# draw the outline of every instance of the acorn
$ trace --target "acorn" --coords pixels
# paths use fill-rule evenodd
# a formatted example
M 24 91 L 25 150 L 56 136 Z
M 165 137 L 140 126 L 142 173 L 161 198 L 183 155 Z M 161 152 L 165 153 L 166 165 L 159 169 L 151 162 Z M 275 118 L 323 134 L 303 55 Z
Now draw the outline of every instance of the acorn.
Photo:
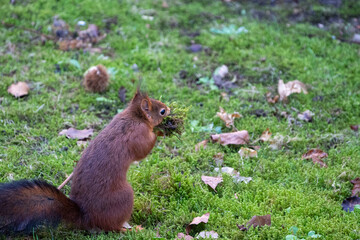
M 86 90 L 92 92 L 99 92 L 97 93 L 103 92 L 106 90 L 109 84 L 109 75 L 106 68 L 102 65 L 96 65 L 98 66 L 93 66 L 88 69 L 84 74 L 84 77 L 83 84 Z

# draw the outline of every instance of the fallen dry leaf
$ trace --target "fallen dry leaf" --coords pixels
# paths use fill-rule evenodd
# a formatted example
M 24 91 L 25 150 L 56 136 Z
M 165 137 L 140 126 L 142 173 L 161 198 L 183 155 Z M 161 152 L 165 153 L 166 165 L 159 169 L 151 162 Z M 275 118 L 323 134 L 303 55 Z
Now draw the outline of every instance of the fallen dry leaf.
M 248 148 L 241 147 L 241 148 L 238 152 L 242 159 L 244 156 L 244 158 L 248 158 L 257 157 L 257 152 L 255 150 Z
M 312 160 L 314 164 L 318 163 L 321 167 L 325 167 L 326 169 L 327 165 L 320 159 L 325 158 L 329 155 L 328 154 L 319 149 L 311 149 L 306 153 L 302 155 L 302 159 L 312 159 Z
M 186 227 L 186 232 L 188 235 L 190 231 L 192 226 L 190 225 L 197 225 L 201 223 L 207 223 L 210 215 L 210 213 L 206 213 L 200 217 L 195 217 L 191 223 Z
M 189 235 L 185 235 L 184 233 L 178 233 L 177 235 L 177 239 L 182 239 L 189 240 L 193 239 L 193 237 Z
M 288 83 L 284 84 L 283 80 L 280 79 L 278 83 L 278 91 L 280 98 L 281 101 L 286 101 L 288 96 L 292 94 L 293 93 L 299 93 L 304 92 L 302 93 L 307 94 L 307 90 L 305 84 L 297 80 L 286 82 Z
M 204 150 L 207 146 L 208 140 L 204 140 L 200 142 L 195 145 L 195 151 L 198 152 L 202 147 Z
M 240 131 L 238 131 L 236 132 L 219 134 L 211 135 L 210 138 L 211 138 L 213 142 L 218 142 L 222 145 L 227 145 L 232 144 L 236 145 L 243 144 L 247 144 L 249 141 L 249 136 L 248 131 L 244 130 Z
M 252 225 L 255 229 L 255 227 L 265 226 L 266 225 L 271 226 L 271 215 L 269 214 L 270 215 L 258 216 L 253 216 L 250 221 L 245 224 L 245 225 L 240 225 L 242 226 L 237 225 L 240 230 L 243 231 L 247 231 Z M 247 227 L 245 227 L 246 224 Z
M 136 227 L 135 225 L 135 230 L 136 232 L 144 230 L 144 229 L 141 225 L 137 225 Z
M 199 217 L 195 217 L 191 223 L 188 225 L 198 225 L 200 223 L 207 223 L 210 215 L 210 213 L 205 213 L 205 214 Z
M 65 129 L 60 132 L 59 135 L 66 135 L 67 138 L 74 139 L 82 140 L 90 138 L 93 134 L 93 129 L 89 129 L 79 130 L 72 128 L 68 128 L 70 129 Z
M 30 89 L 27 83 L 23 82 L 16 82 L 18 83 L 11 84 L 8 89 L 8 93 L 9 93 L 15 97 L 17 98 L 22 97 L 28 95 L 28 93 Z
M 230 128 L 231 127 L 235 128 L 234 123 L 235 118 L 239 118 L 242 117 L 238 112 L 234 112 L 233 114 L 226 113 L 222 107 L 219 107 L 220 111 L 221 112 L 217 112 L 217 116 L 222 120 L 225 122 L 226 127 Z
M 359 129 L 359 125 L 350 125 L 350 127 L 353 131 L 357 132 Z
M 273 95 L 269 92 L 267 93 L 266 94 L 266 98 L 267 102 L 273 104 L 277 103 L 279 99 L 279 95 L 277 95 L 274 97 L 271 96 Z
M 298 119 L 308 122 L 311 122 L 313 118 L 312 117 L 314 116 L 314 112 L 313 114 L 310 110 L 307 110 L 302 113 L 299 113 L 298 115 Z
M 351 180 L 351 182 L 354 186 L 353 185 L 352 195 L 350 196 L 356 196 L 360 191 L 360 178 L 358 178 L 360 177 L 356 178 L 353 180 Z
M 264 142 L 270 141 L 268 140 L 270 139 L 272 134 L 269 130 L 269 128 L 267 128 L 262 134 L 259 139 L 260 140 Z
M 203 231 L 201 232 L 200 232 L 196 238 L 198 239 L 205 238 L 218 239 L 219 237 L 218 233 L 214 231 Z
M 231 175 L 233 179 L 233 182 L 236 183 L 245 182 L 247 184 L 253 179 L 250 177 L 244 177 L 239 175 L 241 174 L 237 172 L 234 168 L 228 167 L 222 167 L 221 169 L 217 168 L 213 169 L 217 172 L 225 173 Z
M 202 181 L 206 184 L 209 185 L 216 193 L 215 187 L 216 189 L 216 187 L 219 183 L 223 182 L 223 181 L 222 177 L 215 177 L 205 176 L 201 176 Z
M 355 210 L 354 209 L 355 205 L 360 205 L 360 198 L 356 196 L 351 196 L 353 197 L 350 197 L 344 200 L 342 204 L 342 209 L 347 212 L 351 212 Z

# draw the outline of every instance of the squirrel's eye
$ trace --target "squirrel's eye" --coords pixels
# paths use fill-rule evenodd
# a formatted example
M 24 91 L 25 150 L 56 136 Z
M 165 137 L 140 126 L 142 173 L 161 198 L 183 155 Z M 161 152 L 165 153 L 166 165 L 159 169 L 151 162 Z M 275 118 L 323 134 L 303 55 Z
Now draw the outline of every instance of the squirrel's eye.
M 163 115 L 165 114 L 166 110 L 164 108 L 160 110 L 160 114 Z

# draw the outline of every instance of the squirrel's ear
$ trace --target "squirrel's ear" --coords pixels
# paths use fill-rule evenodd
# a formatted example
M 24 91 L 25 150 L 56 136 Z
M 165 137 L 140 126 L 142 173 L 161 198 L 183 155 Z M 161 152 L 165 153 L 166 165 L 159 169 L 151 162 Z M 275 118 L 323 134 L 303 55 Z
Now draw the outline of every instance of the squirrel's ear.
M 150 104 L 148 99 L 143 99 L 141 102 L 141 109 L 145 112 L 149 112 L 150 110 Z

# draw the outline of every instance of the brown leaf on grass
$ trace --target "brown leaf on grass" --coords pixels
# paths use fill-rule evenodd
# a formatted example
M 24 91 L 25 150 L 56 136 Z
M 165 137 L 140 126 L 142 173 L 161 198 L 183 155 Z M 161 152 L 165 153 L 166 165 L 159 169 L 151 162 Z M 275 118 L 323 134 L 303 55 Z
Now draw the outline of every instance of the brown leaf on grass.
M 28 93 L 30 89 L 27 83 L 23 82 L 18 82 L 9 86 L 8 90 L 8 94 L 9 93 L 15 97 L 18 98 L 28 95 Z
M 342 209 L 347 212 L 351 212 L 355 210 L 354 209 L 355 205 L 360 205 L 360 198 L 356 196 L 352 196 L 352 197 L 347 198 L 343 201 L 342 205 Z
M 224 121 L 227 128 L 233 127 L 234 129 L 234 122 L 235 118 L 239 118 L 242 117 L 238 112 L 234 112 L 233 114 L 226 113 L 222 107 L 219 107 L 220 111 L 221 112 L 217 112 L 217 116 L 221 118 L 220 119 Z
M 89 129 L 79 130 L 72 128 L 68 128 L 70 129 L 65 129 L 60 132 L 59 135 L 66 135 L 67 138 L 74 139 L 82 140 L 90 138 L 93 134 L 93 129 Z
M 184 233 L 178 233 L 177 235 L 177 239 L 182 239 L 189 240 L 193 239 L 193 237 L 189 235 L 185 235 Z
M 242 231 L 246 231 L 249 230 L 249 229 L 252 225 L 254 228 L 257 227 L 265 226 L 266 225 L 271 226 L 271 216 L 270 214 L 268 215 L 260 216 L 256 216 L 256 215 L 251 218 L 251 220 L 244 225 L 239 226 L 237 223 L 238 228 Z
M 297 117 L 301 120 L 308 122 L 311 122 L 313 118 L 312 117 L 314 116 L 314 112 L 313 114 L 310 110 L 307 110 L 302 113 L 299 113 Z
M 66 40 L 62 40 L 58 41 L 59 49 L 63 51 L 73 50 L 78 49 L 90 49 L 92 45 L 91 44 L 91 43 L 86 42 L 80 39 L 64 39 Z
M 312 159 L 312 160 L 314 164 L 318 163 L 321 167 L 325 167 L 326 169 L 327 165 L 320 159 L 325 158 L 329 155 L 328 154 L 319 149 L 311 149 L 306 153 L 302 155 L 302 159 Z
M 250 177 L 246 177 L 240 176 L 240 173 L 235 170 L 233 169 L 235 168 L 227 167 L 223 167 L 221 168 L 215 168 L 214 170 L 217 172 L 225 173 L 230 175 L 231 177 L 232 175 L 233 181 L 234 183 L 238 183 L 245 182 L 247 184 L 253 179 Z
M 271 92 L 267 92 L 269 93 L 266 93 L 266 98 L 267 102 L 273 104 L 277 103 L 279 99 L 279 95 L 277 95 L 274 97 L 273 98 Z
M 286 82 L 288 83 L 284 84 L 283 80 L 280 79 L 278 83 L 278 91 L 280 98 L 281 101 L 286 101 L 288 96 L 292 94 L 293 93 L 299 93 L 304 92 L 302 93 L 307 94 L 307 89 L 304 83 L 301 82 L 297 80 Z
M 204 140 L 200 142 L 195 145 L 195 151 L 198 152 L 202 147 L 204 150 L 207 146 L 208 140 Z
M 351 180 L 351 183 L 354 185 L 352 191 L 352 195 L 350 196 L 356 196 L 360 191 L 360 178 L 358 178 L 360 177 L 356 178 L 353 180 Z
M 241 157 L 244 158 L 250 158 L 257 157 L 257 151 L 253 150 L 253 149 L 241 147 L 241 148 L 238 152 Z
M 269 128 L 267 128 L 262 134 L 259 139 L 260 140 L 264 142 L 270 141 L 268 140 L 270 139 L 272 134 L 269 130 Z
M 218 233 L 214 231 L 204 231 L 200 232 L 196 238 L 199 239 L 203 238 L 210 239 L 208 238 L 213 239 L 218 239 L 219 237 Z
M 205 176 L 201 176 L 202 181 L 206 184 L 210 186 L 215 192 L 217 192 L 215 188 L 216 188 L 216 187 L 219 183 L 223 182 L 223 181 L 222 177 L 215 177 Z
M 357 132 L 359 129 L 359 125 L 350 125 L 350 127 L 353 131 Z
M 145 229 L 140 225 L 136 225 L 138 226 L 135 226 L 135 232 L 141 231 Z
M 233 144 L 235 145 L 246 144 L 249 142 L 249 136 L 248 131 L 244 130 L 240 131 L 230 133 L 226 133 L 211 135 L 210 137 L 213 142 L 218 142 L 222 145 L 226 145 Z
M 205 214 L 199 217 L 195 217 L 191 223 L 188 225 L 198 225 L 200 223 L 207 223 L 210 215 L 210 213 L 205 213 Z
M 207 223 L 210 215 L 210 213 L 205 213 L 205 214 L 199 217 L 195 217 L 191 223 L 186 227 L 186 232 L 188 235 L 191 229 L 192 225 L 197 225 L 201 223 Z

